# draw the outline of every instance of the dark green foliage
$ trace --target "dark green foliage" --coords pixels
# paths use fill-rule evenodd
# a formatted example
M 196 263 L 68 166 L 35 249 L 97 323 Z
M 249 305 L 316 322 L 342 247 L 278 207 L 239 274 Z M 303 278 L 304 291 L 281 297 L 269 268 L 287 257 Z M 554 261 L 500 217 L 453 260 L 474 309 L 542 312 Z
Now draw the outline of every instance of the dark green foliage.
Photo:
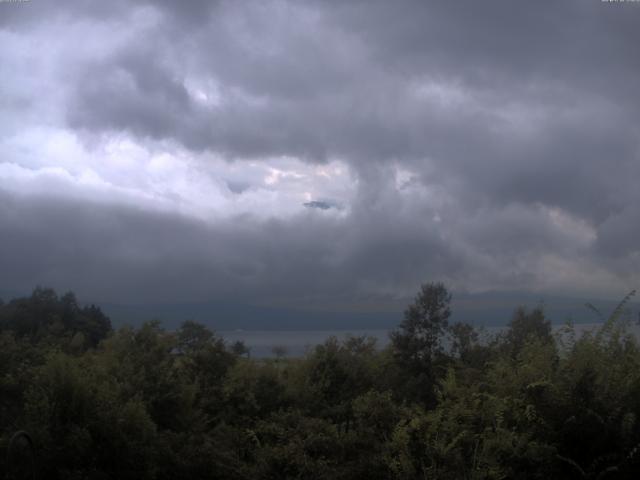
M 250 355 L 250 350 L 243 341 L 238 340 L 231 345 L 231 350 L 235 355 L 240 356 L 245 356 L 245 354 L 248 358 Z
M 625 479 L 640 478 L 640 345 L 629 332 L 620 306 L 597 331 L 577 337 L 569 325 L 557 342 L 542 309 L 517 309 L 506 332 L 484 342 L 470 324 L 448 324 L 450 296 L 442 284 L 424 285 L 386 349 L 377 349 L 372 338 L 329 339 L 302 358 L 249 359 L 244 345 L 230 345 L 206 327 L 190 320 L 172 333 L 155 322 L 111 332 L 107 318 L 96 307 L 80 308 L 71 293 L 60 297 L 48 289 L 36 289 L 31 297 L 0 305 L 0 476 L 5 471 L 5 454 L 13 431 L 28 430 L 36 446 L 41 478 L 62 479 L 373 479 Z
M 391 337 L 397 357 L 408 365 L 414 365 L 418 368 L 431 363 L 437 353 L 442 352 L 442 338 L 448 327 L 448 319 L 451 314 L 450 306 L 451 296 L 442 283 L 422 285 L 420 293 L 416 297 L 414 303 L 407 308 L 404 314 L 404 318 L 397 331 L 393 332 Z
M 108 336 L 111 331 L 111 324 L 109 318 L 95 305 L 80 307 L 73 293 L 68 293 L 60 297 L 51 289 L 37 287 L 30 297 L 13 300 L 6 304 L 0 304 L 0 330 L 11 330 L 16 337 L 28 339 L 33 342 L 49 342 L 80 352 L 90 347 L 96 347 L 99 342 Z
M 529 312 L 523 307 L 519 307 L 515 312 L 509 324 L 505 335 L 506 345 L 510 351 L 511 355 L 516 356 L 526 344 L 532 341 L 539 341 L 546 344 L 553 342 L 553 339 L 550 322 L 546 319 L 542 308 L 538 307 Z
M 394 357 L 401 370 L 401 380 L 405 387 L 399 386 L 399 391 L 403 391 L 405 397 L 412 400 L 418 400 L 429 406 L 433 406 L 435 400 L 434 389 L 438 376 L 438 361 L 443 353 L 443 339 L 448 327 L 448 320 L 451 314 L 450 305 L 451 295 L 442 283 L 432 283 L 423 285 L 413 304 L 408 307 L 404 313 L 404 319 L 397 330 L 391 333 L 391 338 Z

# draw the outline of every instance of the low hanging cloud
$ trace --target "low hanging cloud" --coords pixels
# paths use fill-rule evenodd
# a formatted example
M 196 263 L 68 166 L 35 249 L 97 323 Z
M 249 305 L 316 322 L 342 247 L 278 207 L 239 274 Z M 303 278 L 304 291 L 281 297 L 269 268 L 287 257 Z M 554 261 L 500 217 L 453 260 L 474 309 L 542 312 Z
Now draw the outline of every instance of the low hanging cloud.
M 442 280 L 460 291 L 511 290 L 618 296 L 639 283 L 640 198 L 636 186 L 640 173 L 640 112 L 637 20 L 640 8 L 631 2 L 570 1 L 554 4 L 501 2 L 400 2 L 232 2 L 40 2 L 0 3 L 0 74 L 4 81 L 0 94 L 0 290 L 15 291 L 45 283 L 109 301 L 198 301 L 212 298 L 297 299 L 391 298 L 411 294 L 422 281 Z

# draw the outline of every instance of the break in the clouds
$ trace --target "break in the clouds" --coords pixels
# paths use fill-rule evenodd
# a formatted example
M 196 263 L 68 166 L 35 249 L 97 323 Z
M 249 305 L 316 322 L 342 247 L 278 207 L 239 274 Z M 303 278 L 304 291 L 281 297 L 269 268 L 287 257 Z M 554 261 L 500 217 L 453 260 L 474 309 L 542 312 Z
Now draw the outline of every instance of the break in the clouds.
M 247 301 L 321 299 L 327 302 L 400 296 L 413 292 L 421 281 L 440 280 L 461 291 L 508 290 L 619 296 L 639 283 L 640 275 L 640 55 L 640 3 L 587 0 L 556 2 L 219 1 L 65 2 L 34 0 L 0 5 L 0 290 L 21 291 L 42 283 L 107 301 L 186 301 L 236 297 Z

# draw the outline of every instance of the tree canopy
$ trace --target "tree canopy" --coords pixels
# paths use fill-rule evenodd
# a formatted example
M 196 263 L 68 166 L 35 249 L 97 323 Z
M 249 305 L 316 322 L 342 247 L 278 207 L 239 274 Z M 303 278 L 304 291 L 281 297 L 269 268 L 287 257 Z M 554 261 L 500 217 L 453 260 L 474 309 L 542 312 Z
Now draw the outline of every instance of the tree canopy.
M 230 344 L 204 325 L 189 320 L 175 331 L 165 330 L 157 320 L 115 330 L 98 307 L 80 307 L 72 293 L 60 297 L 50 289 L 37 288 L 31 296 L 0 304 L 0 476 L 8 467 L 5 461 L 18 462 L 15 452 L 6 455 L 14 431 L 27 431 L 35 449 L 40 478 L 65 479 L 442 479 L 638 478 L 640 471 L 640 348 L 621 309 L 595 331 L 579 336 L 571 325 L 554 333 L 542 309 L 517 308 L 509 326 L 500 334 L 481 342 L 473 326 L 449 322 L 451 296 L 443 284 L 424 284 L 386 348 L 377 347 L 374 339 L 365 337 L 330 338 L 301 357 L 249 358 L 244 344 Z

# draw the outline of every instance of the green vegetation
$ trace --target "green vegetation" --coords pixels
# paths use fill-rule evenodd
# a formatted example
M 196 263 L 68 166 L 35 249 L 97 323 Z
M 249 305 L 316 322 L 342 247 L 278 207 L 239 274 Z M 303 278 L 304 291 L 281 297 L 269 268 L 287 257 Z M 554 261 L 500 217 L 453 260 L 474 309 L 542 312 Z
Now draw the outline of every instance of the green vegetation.
M 91 479 L 462 479 L 637 478 L 640 471 L 640 346 L 628 331 L 622 304 L 599 330 L 577 337 L 570 324 L 555 337 L 542 310 L 517 309 L 508 328 L 496 337 L 480 343 L 478 333 L 468 324 L 450 324 L 450 296 L 442 284 L 424 285 L 386 349 L 378 350 L 371 338 L 329 339 L 302 358 L 252 359 L 242 344 L 229 345 L 198 322 L 186 322 L 176 332 L 165 331 L 157 321 L 115 331 L 98 307 L 80 308 L 72 293 L 59 297 L 53 291 L 39 288 L 31 296 L 0 305 L 0 463 L 11 435 L 20 429 L 29 432 L 36 446 L 40 478 Z

